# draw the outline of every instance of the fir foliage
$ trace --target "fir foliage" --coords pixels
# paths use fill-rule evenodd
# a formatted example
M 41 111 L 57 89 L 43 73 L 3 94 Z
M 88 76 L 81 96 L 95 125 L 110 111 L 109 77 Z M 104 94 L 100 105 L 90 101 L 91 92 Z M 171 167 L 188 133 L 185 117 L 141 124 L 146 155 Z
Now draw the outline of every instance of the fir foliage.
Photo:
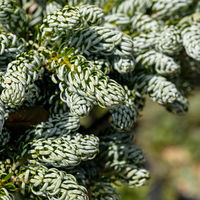
M 116 186 L 122 183 L 132 187 L 139 187 L 145 184 L 149 177 L 145 159 L 141 149 L 132 144 L 133 138 L 133 129 L 145 105 L 145 101 L 148 97 L 171 112 L 177 114 L 185 113 L 188 109 L 188 102 L 187 97 L 194 86 L 193 80 L 199 71 L 200 51 L 200 5 L 198 0 L 50 0 L 0 0 L 0 79 L 1 83 L 0 104 L 0 200 L 24 199 L 85 200 L 120 200 Z M 83 124 L 89 115 L 91 123 Z

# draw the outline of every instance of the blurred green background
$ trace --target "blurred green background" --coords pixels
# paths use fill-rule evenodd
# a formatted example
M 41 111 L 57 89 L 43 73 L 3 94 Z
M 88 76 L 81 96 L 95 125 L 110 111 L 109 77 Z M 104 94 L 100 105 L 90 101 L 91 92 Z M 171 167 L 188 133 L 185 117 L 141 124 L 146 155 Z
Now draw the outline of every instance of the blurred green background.
M 139 121 L 135 131 L 135 143 L 142 148 L 147 160 L 147 166 L 151 172 L 151 179 L 146 186 L 136 189 L 129 189 L 125 187 L 120 188 L 122 200 L 200 200 L 200 91 L 196 90 L 189 99 L 190 101 L 190 111 L 183 116 L 177 116 L 168 112 L 162 107 L 147 100 L 146 106 Z

